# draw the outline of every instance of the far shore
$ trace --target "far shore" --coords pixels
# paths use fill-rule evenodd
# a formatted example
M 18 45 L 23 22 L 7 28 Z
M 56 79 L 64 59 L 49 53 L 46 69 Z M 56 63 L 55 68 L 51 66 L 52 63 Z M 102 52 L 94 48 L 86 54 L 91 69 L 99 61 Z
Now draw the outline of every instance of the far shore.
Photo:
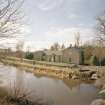
M 103 72 L 104 69 L 105 71 L 105 66 L 91 66 L 79 65 L 73 64 L 59 63 L 55 63 L 40 61 L 36 61 L 32 60 L 22 59 L 14 57 L 7 57 L 4 59 L 2 59 L 2 62 L 5 64 L 13 65 L 14 66 L 20 67 L 25 70 L 29 72 L 31 72 L 35 74 L 45 75 L 49 76 L 53 76 L 61 79 L 91 79 L 92 75 L 94 74 L 98 74 L 99 72 Z M 92 79 L 97 79 L 96 77 Z

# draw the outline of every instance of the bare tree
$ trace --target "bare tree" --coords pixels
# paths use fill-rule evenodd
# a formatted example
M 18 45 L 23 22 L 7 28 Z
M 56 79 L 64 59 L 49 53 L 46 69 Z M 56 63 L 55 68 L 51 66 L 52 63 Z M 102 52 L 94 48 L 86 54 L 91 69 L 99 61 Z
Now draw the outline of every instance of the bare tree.
M 105 57 L 105 48 L 103 47 L 95 47 L 93 51 L 93 55 L 94 53 L 95 55 L 99 60 L 99 65 L 101 66 L 102 59 L 103 61 Z
M 65 49 L 65 45 L 63 44 L 62 43 L 61 49 L 64 50 Z
M 80 45 L 80 33 L 78 32 L 76 33 L 75 34 L 75 47 L 79 47 Z
M 23 4 L 24 0 L 0 0 L 0 40 L 1 44 L 0 42 L 0 47 L 5 48 L 6 45 L 8 45 L 7 43 L 8 39 L 15 38 L 15 39 L 20 37 L 22 32 L 21 27 L 22 29 L 22 21 L 21 21 L 23 17 L 23 13 L 21 12 L 21 8 Z M 2 44 L 2 41 L 5 42 L 7 42 Z M 12 41 L 11 44 L 14 44 Z M 1 54 L 0 57 L 1 59 Z
M 58 51 L 60 48 L 59 42 L 58 44 L 57 42 L 53 44 L 50 49 L 53 50 Z
M 101 45 L 105 44 L 105 11 L 101 16 L 97 17 L 97 22 L 96 31 L 97 33 L 96 38 L 97 40 Z
M 23 53 L 24 43 L 23 41 L 19 41 L 16 46 L 16 57 L 20 58 L 22 62 L 23 57 Z
M 52 51 L 54 50 L 54 46 L 52 45 L 50 48 L 51 52 Z
M 19 32 L 21 32 L 19 28 L 21 18 L 20 20 L 21 17 L 22 19 L 22 14 L 20 17 L 20 9 L 24 1 L 22 0 L 0 0 L 0 39 L 10 38 L 17 37 L 15 36 L 21 33 Z

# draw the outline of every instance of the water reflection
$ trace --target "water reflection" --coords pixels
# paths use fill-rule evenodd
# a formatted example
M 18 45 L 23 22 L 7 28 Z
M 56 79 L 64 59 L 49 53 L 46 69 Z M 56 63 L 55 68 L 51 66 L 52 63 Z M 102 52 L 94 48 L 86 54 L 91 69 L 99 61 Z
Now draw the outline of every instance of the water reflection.
M 5 97 L 8 93 L 7 89 L 3 87 L 0 87 L 0 98 L 3 97 Z
M 5 87 L 9 87 L 10 83 L 9 85 L 10 82 L 13 87 L 14 83 L 14 80 L 17 87 L 21 87 L 26 89 L 26 91 L 30 91 L 32 93 L 31 95 L 31 99 L 36 100 L 44 101 L 45 102 L 54 103 L 56 105 L 89 105 L 93 99 L 97 96 L 97 90 L 94 85 L 90 81 L 86 82 L 83 82 L 79 80 L 61 80 L 54 78 L 46 77 L 37 75 L 36 77 L 33 73 L 28 73 L 22 70 L 17 70 L 17 69 L 13 67 L 0 65 L 0 75 L 2 75 L 4 81 L 5 79 L 6 81 L 4 88 Z M 0 90 L 1 92 L 1 88 Z

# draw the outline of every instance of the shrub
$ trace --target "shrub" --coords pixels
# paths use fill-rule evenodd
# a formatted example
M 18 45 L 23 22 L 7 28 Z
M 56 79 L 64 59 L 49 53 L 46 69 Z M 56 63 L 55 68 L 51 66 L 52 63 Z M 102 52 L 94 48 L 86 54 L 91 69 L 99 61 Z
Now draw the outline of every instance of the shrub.
M 25 55 L 25 59 L 33 60 L 32 59 L 34 58 L 33 53 L 27 52 Z
M 9 88 L 8 90 L 9 90 L 6 94 L 5 96 L 0 97 L 0 105 L 49 105 L 46 103 L 42 102 L 41 103 L 39 98 L 38 100 L 34 99 L 37 101 L 32 101 L 31 98 L 32 93 L 23 87 L 19 87 L 15 86 L 15 83 L 14 86 Z M 38 97 L 34 97 L 36 98 Z
M 105 66 L 105 59 L 101 61 L 101 65 L 104 66 Z
M 80 61 L 81 59 L 80 64 L 84 64 L 84 54 L 83 50 L 81 50 L 80 55 Z
M 97 57 L 96 56 L 92 56 L 91 59 L 90 63 L 91 65 L 95 65 L 98 66 L 99 65 L 99 61 Z

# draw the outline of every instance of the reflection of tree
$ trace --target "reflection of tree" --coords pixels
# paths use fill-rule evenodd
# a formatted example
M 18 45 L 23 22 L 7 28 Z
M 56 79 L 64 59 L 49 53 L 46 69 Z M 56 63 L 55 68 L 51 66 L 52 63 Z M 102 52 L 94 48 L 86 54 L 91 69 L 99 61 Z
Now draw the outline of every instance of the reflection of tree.
M 7 89 L 3 87 L 0 87 L 0 97 L 6 96 L 8 93 Z
M 16 70 L 16 84 L 15 84 L 17 88 L 23 89 L 24 87 L 24 81 L 25 83 L 24 78 L 24 71 L 18 70 Z

